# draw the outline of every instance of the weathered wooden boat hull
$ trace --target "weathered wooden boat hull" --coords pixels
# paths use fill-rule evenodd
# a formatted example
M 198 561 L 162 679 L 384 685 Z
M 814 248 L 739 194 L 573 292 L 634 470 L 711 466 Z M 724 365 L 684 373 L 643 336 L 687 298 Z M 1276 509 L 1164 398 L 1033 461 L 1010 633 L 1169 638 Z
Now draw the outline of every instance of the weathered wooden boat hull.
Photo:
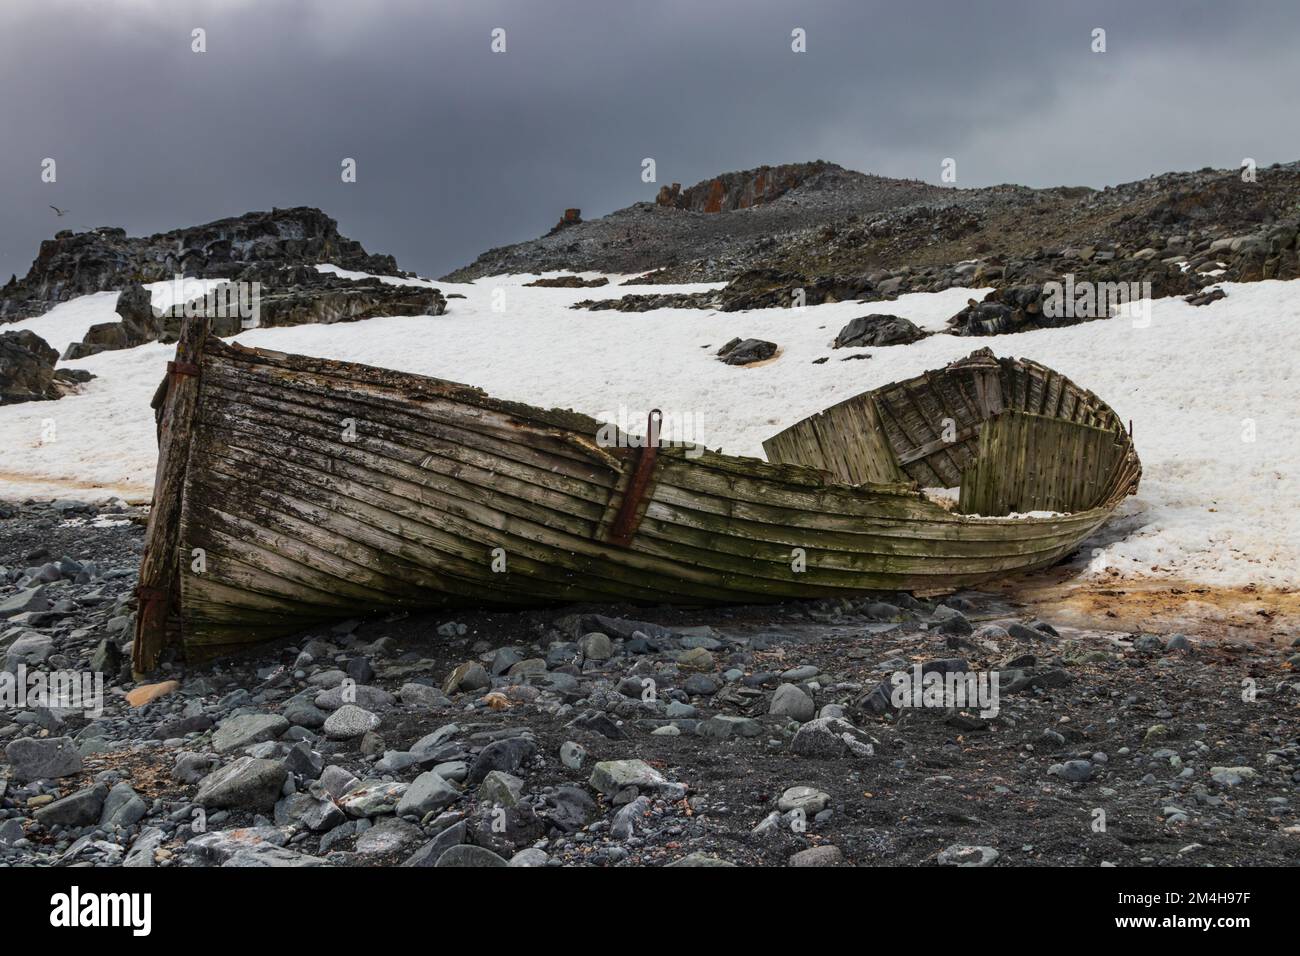
M 927 451 L 937 407 L 920 400 L 919 412 L 863 440 L 863 414 L 894 422 L 898 409 L 885 390 L 865 394 L 785 431 L 767 444 L 772 463 L 671 445 L 639 447 L 625 435 L 610 448 L 596 442 L 603 424 L 580 414 L 499 401 L 467 386 L 388 370 L 229 345 L 210 335 L 201 319 L 188 321 L 158 397 L 160 455 L 141 583 L 134 665 L 147 672 L 170 644 L 204 656 L 346 617 L 401 608 L 538 605 L 574 602 L 748 603 L 893 590 L 954 588 L 1054 563 L 1094 531 L 1136 483 L 1139 469 L 1131 443 L 1108 408 L 1093 399 L 1079 425 L 1093 452 L 1104 447 L 1109 469 L 1075 488 L 1068 515 L 978 518 L 951 512 L 920 494 L 916 476 L 924 467 L 943 480 L 966 468 L 988 475 L 1027 450 L 1001 433 L 1016 420 L 1021 438 L 1036 439 L 1049 419 L 1032 387 L 1018 400 L 1015 377 L 1042 367 L 988 357 L 953 374 L 930 373 L 925 385 L 955 400 L 973 373 L 990 392 L 955 418 L 954 440 Z M 855 461 L 833 461 L 835 442 L 854 447 Z M 1087 395 L 1057 375 L 1053 391 Z M 1061 448 L 1083 443 L 1071 422 Z M 1007 489 L 989 478 L 987 499 Z M 1032 499 L 1041 480 L 1022 481 Z M 897 453 L 909 443 L 924 454 Z

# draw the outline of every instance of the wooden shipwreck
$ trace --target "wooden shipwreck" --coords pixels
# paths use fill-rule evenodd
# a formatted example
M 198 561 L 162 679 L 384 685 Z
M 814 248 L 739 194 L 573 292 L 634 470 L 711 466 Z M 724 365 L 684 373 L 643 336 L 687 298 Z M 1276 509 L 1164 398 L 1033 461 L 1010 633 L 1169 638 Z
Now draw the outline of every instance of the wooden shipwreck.
M 139 592 L 134 667 L 147 673 L 170 645 L 201 658 L 334 620 L 380 611 L 474 605 L 508 607 L 575 602 L 744 603 L 845 595 L 868 591 L 951 589 L 1054 563 L 1077 547 L 1139 483 L 1140 465 L 1129 434 L 1109 406 L 1062 375 L 1030 361 L 995 357 L 986 349 L 937 371 L 863 393 L 785 429 L 763 444 L 770 461 L 730 456 L 679 444 L 639 439 L 614 430 L 584 415 L 497 400 L 470 386 L 377 368 L 223 343 L 200 318 L 188 320 L 156 398 L 160 451 Z M 961 488 L 956 504 L 931 500 L 929 488 Z

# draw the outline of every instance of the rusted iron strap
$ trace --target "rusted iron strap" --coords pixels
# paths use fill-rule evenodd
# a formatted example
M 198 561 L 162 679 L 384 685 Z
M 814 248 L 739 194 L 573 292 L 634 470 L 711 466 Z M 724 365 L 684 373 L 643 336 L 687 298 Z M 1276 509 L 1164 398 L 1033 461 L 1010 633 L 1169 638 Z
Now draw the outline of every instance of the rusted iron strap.
M 622 547 L 628 547 L 640 524 L 640 506 L 650 485 L 657 459 L 660 425 L 663 417 L 659 408 L 651 411 L 648 418 L 645 444 L 638 449 L 635 464 L 617 513 L 611 525 L 607 540 L 611 544 Z
M 166 589 L 153 587 L 147 587 L 142 585 L 136 587 L 136 596 L 141 602 L 165 600 L 169 598 L 169 593 Z
M 168 375 L 183 375 L 197 377 L 200 375 L 200 365 L 191 362 L 181 361 L 169 361 L 167 367 Z

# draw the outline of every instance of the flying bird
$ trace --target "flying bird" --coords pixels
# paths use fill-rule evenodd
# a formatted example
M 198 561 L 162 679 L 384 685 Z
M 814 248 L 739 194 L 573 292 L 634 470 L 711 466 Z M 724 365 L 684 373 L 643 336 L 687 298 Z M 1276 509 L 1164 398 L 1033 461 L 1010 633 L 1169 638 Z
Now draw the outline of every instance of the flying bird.
M 63 217 L 68 210 L 59 208 L 51 204 L 49 207 L 55 211 L 57 217 Z

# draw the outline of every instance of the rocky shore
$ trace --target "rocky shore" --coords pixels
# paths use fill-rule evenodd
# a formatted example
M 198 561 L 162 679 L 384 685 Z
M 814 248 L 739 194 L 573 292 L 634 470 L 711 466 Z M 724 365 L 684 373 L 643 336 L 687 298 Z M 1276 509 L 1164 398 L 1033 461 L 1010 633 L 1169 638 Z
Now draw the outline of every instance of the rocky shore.
M 174 665 L 140 683 L 128 668 L 143 517 L 134 508 L 59 501 L 0 504 L 0 665 L 7 671 L 102 673 L 102 713 L 9 699 L 0 703 L 0 866 L 633 865 L 1279 865 L 1294 860 L 1300 840 L 1297 649 L 1277 643 L 1076 629 L 1031 617 L 988 592 L 921 601 L 905 595 L 721 609 L 580 607 L 543 611 L 404 615 L 339 623 L 205 665 Z M 893 695 L 898 674 L 998 675 L 996 707 L 927 705 Z

